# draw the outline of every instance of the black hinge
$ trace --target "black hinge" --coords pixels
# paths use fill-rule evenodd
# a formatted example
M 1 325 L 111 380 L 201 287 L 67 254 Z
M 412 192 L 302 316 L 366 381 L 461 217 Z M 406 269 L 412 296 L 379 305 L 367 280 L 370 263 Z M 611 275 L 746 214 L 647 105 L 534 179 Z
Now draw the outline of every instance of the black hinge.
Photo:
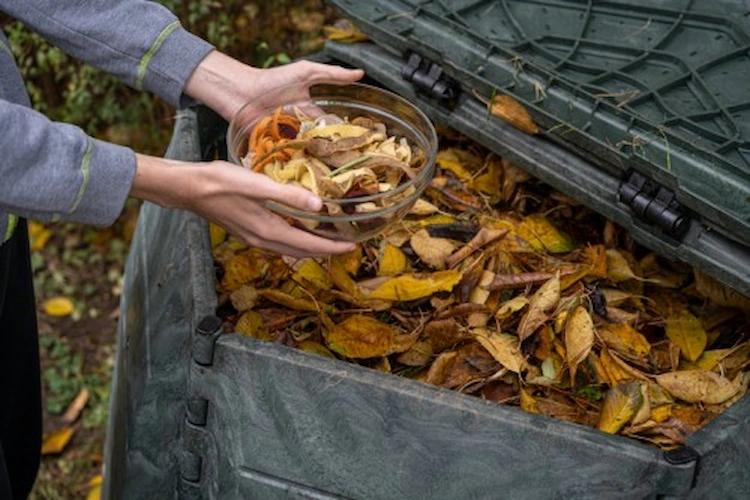
M 411 53 L 408 58 L 407 63 L 401 68 L 401 76 L 406 80 L 412 83 L 418 92 L 428 95 L 432 97 L 448 103 L 454 101 L 458 94 L 459 86 L 456 81 L 447 76 L 440 65 L 428 60 L 417 53 Z
M 638 218 L 658 226 L 666 233 L 676 239 L 681 239 L 689 229 L 690 218 L 684 214 L 680 205 L 676 200 L 673 192 L 651 181 L 644 176 L 632 171 L 627 181 L 622 183 L 619 189 L 619 200 L 630 207 L 632 211 Z

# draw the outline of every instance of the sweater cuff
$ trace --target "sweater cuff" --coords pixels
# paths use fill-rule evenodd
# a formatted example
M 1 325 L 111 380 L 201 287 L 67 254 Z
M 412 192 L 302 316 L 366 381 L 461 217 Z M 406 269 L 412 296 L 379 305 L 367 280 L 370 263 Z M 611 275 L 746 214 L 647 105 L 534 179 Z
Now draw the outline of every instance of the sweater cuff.
M 183 94 L 185 84 L 198 65 L 208 53 L 214 50 L 214 46 L 199 37 L 192 34 L 177 24 L 173 24 L 166 27 L 154 42 L 151 49 L 142 59 L 139 72 L 139 86 L 154 93 L 175 107 L 181 107 L 190 101 Z
M 101 226 L 108 226 L 114 223 L 121 213 L 129 195 L 136 171 L 136 157 L 134 152 L 129 148 L 93 139 L 92 144 L 90 162 L 88 168 L 88 180 L 79 202 L 73 214 L 65 218 L 74 219 L 81 222 Z

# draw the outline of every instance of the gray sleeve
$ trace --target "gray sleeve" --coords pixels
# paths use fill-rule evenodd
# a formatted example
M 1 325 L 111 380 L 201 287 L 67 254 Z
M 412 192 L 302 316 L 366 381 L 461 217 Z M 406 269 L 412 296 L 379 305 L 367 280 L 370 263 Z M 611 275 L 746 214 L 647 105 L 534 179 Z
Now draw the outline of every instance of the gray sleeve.
M 0 121 L 3 125 L 3 132 L 0 136 L 0 173 L 0 211 L 38 220 L 66 220 L 99 225 L 109 225 L 118 217 L 130 190 L 136 167 L 135 153 L 128 148 L 107 143 L 89 137 L 79 128 L 71 125 L 52 122 L 43 115 L 24 106 L 0 100 Z
M 0 0 L 0 9 L 23 22 L 69 54 L 118 77 L 127 84 L 135 88 L 151 91 L 174 106 L 179 106 L 183 96 L 184 85 L 198 64 L 213 47 L 207 42 L 187 32 L 169 10 L 152 1 L 140 0 Z

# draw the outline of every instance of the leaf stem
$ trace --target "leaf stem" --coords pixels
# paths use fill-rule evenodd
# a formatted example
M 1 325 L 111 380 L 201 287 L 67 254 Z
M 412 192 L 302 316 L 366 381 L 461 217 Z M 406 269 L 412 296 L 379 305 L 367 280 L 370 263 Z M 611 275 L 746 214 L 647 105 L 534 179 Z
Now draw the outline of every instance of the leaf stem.
M 363 155 L 345 164 L 331 172 L 327 177 L 335 177 L 335 176 L 345 172 L 350 169 L 370 159 L 372 157 L 369 155 Z

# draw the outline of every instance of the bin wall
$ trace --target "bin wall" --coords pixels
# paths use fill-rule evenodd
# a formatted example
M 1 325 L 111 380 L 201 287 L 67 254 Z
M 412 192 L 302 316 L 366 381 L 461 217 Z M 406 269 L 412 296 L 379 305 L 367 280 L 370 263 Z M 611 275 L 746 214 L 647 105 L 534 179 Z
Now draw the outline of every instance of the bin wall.
M 216 310 L 216 296 L 211 270 L 213 265 L 205 222 L 189 213 L 164 209 L 146 202 L 141 210 L 126 265 L 117 336 L 117 345 L 105 457 L 103 497 L 115 499 L 174 498 L 177 494 L 180 427 L 184 418 L 190 350 L 190 334 L 200 318 Z M 201 159 L 196 113 L 193 109 L 179 112 L 171 143 L 166 154 L 167 158 L 194 161 Z

